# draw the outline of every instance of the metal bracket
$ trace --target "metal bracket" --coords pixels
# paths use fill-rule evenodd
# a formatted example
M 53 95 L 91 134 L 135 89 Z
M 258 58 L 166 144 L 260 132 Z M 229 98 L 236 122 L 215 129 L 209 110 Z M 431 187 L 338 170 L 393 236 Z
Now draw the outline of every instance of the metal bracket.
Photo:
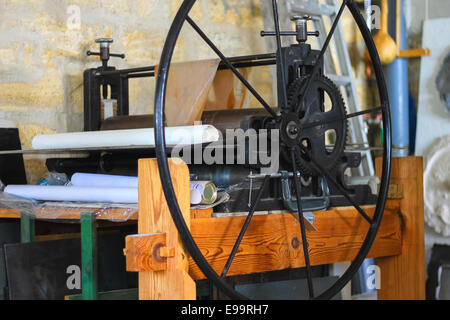
M 323 210 L 328 208 L 330 203 L 329 192 L 328 183 L 327 185 L 326 179 L 322 177 L 321 180 L 322 194 L 324 195 L 321 197 L 305 197 L 301 199 L 301 202 L 303 214 L 308 230 L 312 230 L 317 231 L 314 225 L 315 216 L 314 216 L 313 212 Z M 282 194 L 284 206 L 293 213 L 297 220 L 298 220 L 298 213 L 294 214 L 294 212 L 298 212 L 297 198 L 292 198 L 289 183 L 289 173 L 286 171 L 281 171 Z

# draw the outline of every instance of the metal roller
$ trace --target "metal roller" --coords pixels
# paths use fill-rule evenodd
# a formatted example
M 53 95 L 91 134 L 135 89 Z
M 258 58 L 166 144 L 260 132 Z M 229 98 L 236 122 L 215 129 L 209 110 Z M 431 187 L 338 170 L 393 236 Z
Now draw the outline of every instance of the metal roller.
M 267 111 L 262 108 L 254 108 L 252 109 L 220 110 L 210 111 L 204 111 L 201 120 L 203 124 L 208 124 L 212 125 L 220 131 L 224 135 L 227 129 L 241 128 L 241 122 L 247 118 L 253 116 L 267 116 Z M 129 129 L 148 128 L 152 128 L 154 119 L 152 115 L 135 115 L 131 116 L 115 116 L 102 121 L 101 130 L 118 130 Z

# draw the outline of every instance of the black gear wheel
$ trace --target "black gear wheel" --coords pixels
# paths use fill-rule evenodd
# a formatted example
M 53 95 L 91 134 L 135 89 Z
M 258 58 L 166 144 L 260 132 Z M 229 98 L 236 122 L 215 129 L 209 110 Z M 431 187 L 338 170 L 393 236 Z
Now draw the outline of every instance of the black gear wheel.
M 345 118 L 346 114 L 346 109 L 344 101 L 339 90 L 331 80 L 325 76 L 319 74 L 312 82 L 308 91 L 304 93 L 306 97 L 300 106 L 302 88 L 307 83 L 308 76 L 301 77 L 291 83 L 288 89 L 288 104 L 289 112 L 297 114 L 299 119 L 300 131 L 299 143 L 301 143 L 310 150 L 311 156 L 325 169 L 330 170 L 334 168 L 338 163 L 343 155 L 347 139 L 348 122 Z M 314 176 L 320 175 L 317 167 L 306 155 L 298 150 L 297 161 L 303 173 Z M 334 148 L 331 150 L 326 147 L 326 136 L 327 132 L 334 132 Z M 336 119 L 343 119 L 316 126 L 307 126 L 315 122 Z M 325 110 L 325 96 L 328 96 L 331 103 L 331 109 Z M 290 151 L 286 149 L 282 152 L 288 155 Z

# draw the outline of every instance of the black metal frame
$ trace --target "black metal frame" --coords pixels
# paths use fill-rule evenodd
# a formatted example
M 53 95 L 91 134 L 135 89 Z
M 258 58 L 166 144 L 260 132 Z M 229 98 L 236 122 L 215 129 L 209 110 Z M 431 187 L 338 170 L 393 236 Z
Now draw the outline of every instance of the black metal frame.
M 224 279 L 228 268 L 224 269 L 221 276 L 216 273 L 205 259 L 194 240 L 185 222 L 177 201 L 169 171 L 164 132 L 164 112 L 168 75 L 172 57 L 177 40 L 185 21 L 187 21 L 218 55 L 224 64 L 232 70 L 239 79 L 243 80 L 239 73 L 232 64 L 208 38 L 188 15 L 196 0 L 184 0 L 172 24 L 163 49 L 156 84 L 154 121 L 157 161 L 163 189 L 173 220 L 188 251 L 206 277 L 213 281 L 216 286 L 231 298 L 238 299 L 247 298 L 233 289 Z M 349 9 L 361 32 L 369 52 L 375 71 L 381 103 L 381 107 L 345 116 L 348 118 L 381 109 L 384 128 L 384 150 L 380 188 L 374 215 L 371 219 L 358 204 L 350 199 L 346 190 L 340 189 L 342 193 L 368 222 L 370 226 L 362 246 L 354 260 L 346 271 L 336 282 L 333 286 L 318 296 L 314 296 L 305 228 L 302 211 L 299 210 L 300 221 L 310 298 L 321 299 L 330 299 L 340 291 L 358 270 L 369 251 L 375 238 L 383 213 L 387 196 L 391 165 L 391 127 L 388 96 L 380 61 L 374 42 L 354 0 L 344 0 L 319 56 L 319 61 L 327 48 L 338 22 L 345 7 Z M 253 93 L 274 119 L 279 120 L 281 114 L 276 114 L 259 95 L 248 82 L 243 81 L 244 85 Z M 310 152 L 300 145 L 291 149 L 294 176 L 298 177 L 300 173 L 295 164 L 295 148 L 300 148 L 304 153 Z M 235 244 L 233 252 L 236 252 L 246 228 L 250 222 L 252 210 L 250 210 L 247 220 Z M 298 206 L 301 210 L 300 197 L 300 184 L 298 179 L 294 178 L 296 189 Z M 320 170 L 332 184 L 338 185 L 334 179 L 318 164 Z M 276 28 L 277 41 L 280 53 L 280 30 Z M 276 12 L 276 1 L 272 0 L 275 14 Z M 311 80 L 318 70 L 314 67 Z M 311 79 L 305 87 L 304 92 L 308 89 Z M 277 63 L 281 64 L 280 56 L 277 56 Z M 268 178 L 266 177 L 263 184 L 263 188 Z M 309 124 L 315 126 L 321 122 Z M 251 207 L 256 207 L 257 201 Z M 235 256 L 230 256 L 231 261 Z M 277 26 L 277 19 L 276 14 L 275 19 Z M 229 267 L 231 262 L 225 265 Z
M 117 116 L 124 116 L 129 115 L 129 79 L 138 78 L 151 77 L 155 77 L 155 66 L 149 66 L 119 70 L 111 66 L 104 65 L 97 68 L 88 69 L 84 71 L 84 131 L 96 131 L 100 130 L 101 124 L 101 104 L 102 96 L 106 98 L 106 89 L 109 85 L 111 89 L 111 99 L 117 99 Z M 230 69 L 230 66 L 235 69 L 259 66 L 276 65 L 276 54 L 262 54 L 260 55 L 242 56 L 238 57 L 228 58 L 230 65 L 219 63 L 218 70 Z M 102 85 L 104 89 L 101 90 Z
M 101 121 L 101 104 L 102 96 L 106 99 L 107 89 L 108 85 L 111 89 L 111 99 L 117 99 L 117 115 L 129 115 L 129 98 L 128 77 L 123 77 L 120 73 L 100 76 L 99 73 L 106 71 L 114 71 L 115 67 L 100 67 L 98 68 L 84 70 L 84 131 L 97 131 L 100 129 Z

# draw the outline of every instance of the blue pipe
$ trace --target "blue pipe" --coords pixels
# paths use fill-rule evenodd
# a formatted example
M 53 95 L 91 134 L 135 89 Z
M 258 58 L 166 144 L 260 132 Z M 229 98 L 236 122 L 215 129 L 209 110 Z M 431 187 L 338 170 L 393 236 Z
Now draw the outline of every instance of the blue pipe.
M 404 58 L 396 58 L 392 63 L 387 66 L 387 78 L 390 102 L 392 122 L 392 126 L 393 156 L 398 157 L 409 156 L 410 129 L 409 122 L 409 101 L 408 78 L 408 59 Z M 390 0 L 389 3 L 390 12 L 389 19 L 389 32 L 394 39 L 396 32 L 395 13 L 395 1 Z M 407 49 L 407 32 L 405 19 L 402 8 L 401 18 L 401 50 Z M 403 5 L 404 0 L 402 0 L 401 9 Z

